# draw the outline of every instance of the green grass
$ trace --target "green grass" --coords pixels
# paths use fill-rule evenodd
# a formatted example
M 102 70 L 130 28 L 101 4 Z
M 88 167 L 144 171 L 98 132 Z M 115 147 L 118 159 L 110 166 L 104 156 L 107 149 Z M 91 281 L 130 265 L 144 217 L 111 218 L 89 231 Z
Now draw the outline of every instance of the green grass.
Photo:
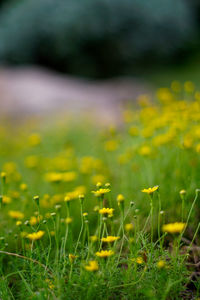
M 192 100 L 194 92 L 180 91 L 179 95 L 169 90 L 161 90 L 158 99 L 151 102 L 143 97 L 135 107 L 126 109 L 123 113 L 125 121 L 118 126 L 101 127 L 83 118 L 77 122 L 71 119 L 61 122 L 49 123 L 45 120 L 26 123 L 14 128 L 7 123 L 0 128 L 0 139 L 1 197 L 2 203 L 0 211 L 0 298 L 5 299 L 163 299 L 187 299 L 188 295 L 198 298 L 200 294 L 199 290 L 198 269 L 199 254 L 196 247 L 199 243 L 199 219 L 200 209 L 199 200 L 200 174 L 200 102 Z M 163 231 L 163 224 L 181 222 L 185 224 L 184 230 L 172 225 L 172 233 Z M 108 249 L 112 255 L 106 258 L 99 257 L 96 253 Z M 102 207 L 115 209 L 113 215 L 99 213 Z M 120 237 L 114 242 L 107 243 L 100 240 L 108 236 Z M 143 193 L 141 189 L 159 186 L 152 194 Z M 108 189 L 97 196 L 91 191 L 98 191 L 100 187 Z M 180 101 L 180 94 L 185 96 L 185 101 Z M 89 270 L 90 261 L 96 261 Z M 186 194 L 181 195 L 179 190 L 185 190 Z M 132 224 L 128 231 L 126 224 Z M 34 231 L 38 239 L 34 239 Z

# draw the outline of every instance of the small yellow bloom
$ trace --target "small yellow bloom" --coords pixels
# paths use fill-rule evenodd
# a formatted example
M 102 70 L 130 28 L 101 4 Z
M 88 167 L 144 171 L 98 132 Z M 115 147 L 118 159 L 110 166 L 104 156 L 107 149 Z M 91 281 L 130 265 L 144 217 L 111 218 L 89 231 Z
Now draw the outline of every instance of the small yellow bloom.
M 174 222 L 176 223 L 171 223 L 163 225 L 164 226 L 162 228 L 163 232 L 174 233 L 181 233 L 184 229 L 186 225 L 185 223 L 179 222 Z
M 89 216 L 88 215 L 88 213 L 86 211 L 84 214 L 83 212 L 83 217 Z
M 114 255 L 114 251 L 110 250 L 101 250 L 100 252 L 96 252 L 96 256 L 103 258 L 109 257 L 113 255 Z
M 32 216 L 29 221 L 30 225 L 33 226 L 39 223 L 43 218 L 41 215 L 39 216 L 35 217 L 37 216 Z
M 185 195 L 186 193 L 186 191 L 185 190 L 181 190 L 179 193 L 181 194 L 179 195 Z
M 71 217 L 67 217 L 65 220 L 65 223 L 68 224 L 72 223 L 73 219 Z
M 27 235 L 27 238 L 33 241 L 41 239 L 45 233 L 44 231 L 40 230 L 41 231 L 31 233 Z
M 65 195 L 64 202 L 70 202 L 72 200 L 70 196 L 68 194 L 66 197 Z
M 131 261 L 136 262 L 138 264 L 143 264 L 144 262 L 143 258 L 140 256 L 136 258 L 132 258 Z
M 48 285 L 51 290 L 55 288 L 55 287 L 51 280 L 50 279 L 46 279 L 45 281 Z
M 96 242 L 98 239 L 99 238 L 95 235 L 91 236 L 90 237 L 90 238 L 92 242 Z
M 23 183 L 21 184 L 20 185 L 20 190 L 22 191 L 26 191 L 27 189 L 27 184 Z
M 18 211 L 10 210 L 8 213 L 11 218 L 16 219 L 23 219 L 24 218 L 24 214 L 22 212 Z
M 127 232 L 132 231 L 133 231 L 134 227 L 132 223 L 128 223 L 130 224 L 125 224 L 125 229 Z
M 96 191 L 92 191 L 93 194 L 97 197 L 103 196 L 105 194 L 110 192 L 110 189 L 106 188 L 100 188 L 100 189 Z
M 21 221 L 17 221 L 16 224 L 16 226 L 18 226 L 22 225 L 22 222 Z
M 112 216 L 114 211 L 114 209 L 112 208 L 103 208 L 99 210 L 99 213 L 103 215 L 105 215 Z
M 160 269 L 164 268 L 166 266 L 166 262 L 163 260 L 161 260 L 157 262 L 157 267 Z
M 144 189 L 142 191 L 143 193 L 152 194 L 156 191 L 158 190 L 159 186 L 153 186 L 155 187 Z
M 119 239 L 121 237 L 117 236 L 106 236 L 108 237 L 103 237 L 101 240 L 102 242 L 111 243 Z
M 3 196 L 2 201 L 3 204 L 7 204 L 11 203 L 11 198 L 8 196 Z
M 29 138 L 29 142 L 30 146 L 36 146 L 40 144 L 41 142 L 41 138 L 39 134 L 38 133 L 34 133 L 30 135 Z
M 74 261 L 78 256 L 71 254 L 69 254 L 69 260 L 71 264 L 74 262 Z
M 6 178 L 6 172 L 1 172 L 1 178 L 5 180 Z
M 121 194 L 120 193 L 117 197 L 117 202 L 119 203 L 124 202 L 125 199 L 123 195 Z
M 87 264 L 84 268 L 88 271 L 93 272 L 98 271 L 99 268 L 98 263 L 97 261 L 89 261 L 88 266 Z

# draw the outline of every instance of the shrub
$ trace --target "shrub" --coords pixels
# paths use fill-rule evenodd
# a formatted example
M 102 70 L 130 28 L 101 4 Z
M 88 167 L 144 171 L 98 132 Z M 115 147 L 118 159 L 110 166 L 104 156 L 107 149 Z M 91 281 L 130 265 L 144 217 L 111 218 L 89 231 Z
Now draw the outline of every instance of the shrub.
M 1 62 L 24 63 L 37 63 L 52 67 L 61 71 L 76 74 L 98 76 L 113 75 L 121 72 L 129 66 L 133 66 L 146 62 L 164 61 L 177 53 L 191 37 L 194 27 L 192 20 L 192 12 L 188 4 L 180 0 L 170 0 L 161 2 L 157 0 L 81 0 L 77 1 L 69 0 L 26 0 L 4 8 L 0 16 L 0 58 Z

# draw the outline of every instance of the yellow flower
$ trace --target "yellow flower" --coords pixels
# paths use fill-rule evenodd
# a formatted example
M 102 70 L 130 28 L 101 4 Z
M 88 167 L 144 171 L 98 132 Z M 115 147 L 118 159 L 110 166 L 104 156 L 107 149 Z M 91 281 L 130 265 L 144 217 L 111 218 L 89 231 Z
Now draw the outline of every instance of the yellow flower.
M 25 191 L 27 190 L 27 184 L 23 183 L 20 185 L 20 190 Z
M 83 212 L 83 217 L 89 216 L 88 215 L 88 213 L 86 211 L 84 214 Z
M 41 231 L 31 233 L 27 235 L 27 238 L 33 241 L 41 239 L 45 233 L 44 231 L 40 230 Z
M 45 281 L 48 285 L 51 290 L 55 288 L 55 287 L 51 280 L 50 279 L 46 279 Z
M 163 260 L 161 260 L 157 262 L 157 267 L 160 269 L 164 268 L 166 266 L 166 262 Z
M 78 256 L 71 254 L 69 254 L 69 260 L 71 264 L 74 262 L 74 261 Z
M 95 235 L 91 236 L 90 237 L 90 238 L 92 242 L 96 242 L 98 239 L 99 238 Z
M 32 216 L 29 221 L 30 225 L 33 226 L 39 223 L 43 218 L 41 215 L 39 216 L 35 217 L 37 216 Z
M 40 144 L 41 142 L 41 138 L 39 134 L 38 133 L 34 133 L 30 135 L 29 138 L 29 142 L 30 146 L 36 146 Z
M 119 144 L 117 140 L 110 140 L 106 142 L 104 146 L 105 150 L 109 152 L 116 151 L 118 147 L 118 143 Z
M 72 200 L 70 196 L 68 194 L 66 197 L 65 195 L 64 202 L 70 202 Z
M 112 216 L 113 214 L 114 209 L 112 208 L 103 208 L 99 210 L 99 213 L 103 215 L 105 215 Z
M 91 272 L 98 271 L 99 268 L 98 263 L 97 261 L 89 261 L 88 265 L 87 265 L 84 267 L 86 270 Z
M 186 194 L 186 190 L 182 190 L 178 193 L 180 193 L 180 195 L 185 195 Z
M 108 237 L 104 237 L 100 240 L 103 242 L 107 242 L 107 243 L 111 242 L 111 243 L 119 239 L 121 237 L 117 236 L 106 236 Z
M 120 193 L 117 197 L 117 202 L 119 203 L 124 202 L 125 199 L 123 195 L 121 194 Z
M 152 152 L 151 147 L 150 147 L 146 145 L 142 146 L 139 150 L 139 154 L 143 156 L 149 156 Z
M 11 218 L 16 219 L 23 219 L 24 218 L 24 214 L 22 212 L 18 211 L 10 210 L 8 213 Z
M 65 223 L 68 224 L 72 223 L 73 219 L 71 217 L 67 217 L 65 220 Z
M 163 225 L 162 230 L 164 231 L 162 232 L 175 233 L 179 233 L 183 231 L 186 225 L 185 223 L 179 222 L 174 222 L 176 223 L 171 223 Z
M 158 190 L 159 186 L 153 186 L 155 187 L 144 189 L 142 191 L 143 193 L 152 194 L 156 191 Z
M 3 196 L 2 201 L 2 203 L 7 204 L 11 203 L 11 198 L 8 196 Z
M 101 250 L 100 252 L 96 252 L 96 256 L 103 258 L 109 257 L 113 255 L 114 255 L 114 251 L 110 250 Z
M 125 224 L 125 230 L 128 232 L 133 230 L 134 228 L 133 224 L 131 223 L 127 224 Z
M 100 189 L 96 191 L 92 191 L 93 194 L 98 197 L 110 192 L 110 189 L 106 188 L 100 188 Z
M 22 222 L 21 221 L 17 221 L 16 224 L 16 226 L 18 226 L 22 225 Z
M 136 262 L 138 264 L 143 264 L 144 262 L 143 258 L 140 256 L 136 258 L 132 258 L 131 261 Z

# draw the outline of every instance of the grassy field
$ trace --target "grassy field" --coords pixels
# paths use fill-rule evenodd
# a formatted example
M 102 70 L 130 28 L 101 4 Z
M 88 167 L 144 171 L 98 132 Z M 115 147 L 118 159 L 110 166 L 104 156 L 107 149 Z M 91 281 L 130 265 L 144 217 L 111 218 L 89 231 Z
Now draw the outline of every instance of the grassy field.
M 142 95 L 137 99 L 137 103 L 128 105 L 117 125 L 101 126 L 83 118 L 78 120 L 66 119 L 54 122 L 34 120 L 15 126 L 5 122 L 0 128 L 1 205 L 0 214 L 0 298 L 4 300 L 11 299 L 171 299 L 198 299 L 200 295 L 199 265 L 200 251 L 199 245 L 200 187 L 200 94 L 190 81 L 182 85 L 174 80 L 170 88 L 159 89 L 152 100 L 146 95 Z

